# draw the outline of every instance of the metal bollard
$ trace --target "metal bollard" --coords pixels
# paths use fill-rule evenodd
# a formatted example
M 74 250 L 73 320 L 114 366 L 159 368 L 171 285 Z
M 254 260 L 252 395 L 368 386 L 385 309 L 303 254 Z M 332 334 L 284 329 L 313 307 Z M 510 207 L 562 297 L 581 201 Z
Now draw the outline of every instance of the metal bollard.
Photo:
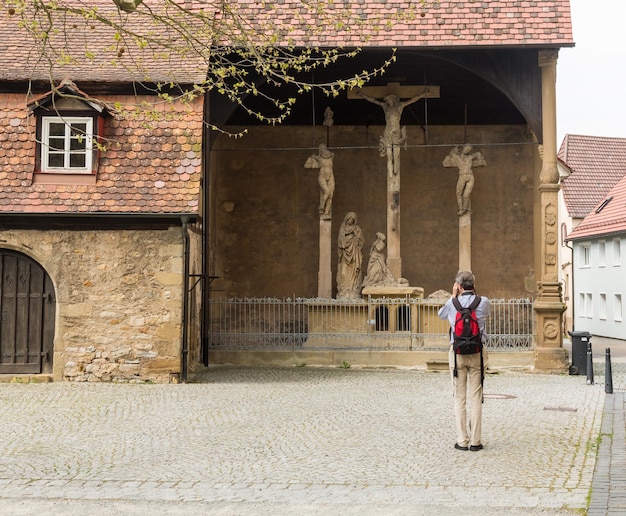
M 592 345 L 589 341 L 587 348 L 587 360 L 586 364 L 587 374 L 587 379 L 586 383 L 589 385 L 593 385 L 594 383 L 593 362 L 592 351 Z
M 611 355 L 610 348 L 606 348 L 605 363 L 605 393 L 613 393 L 612 371 L 611 362 Z

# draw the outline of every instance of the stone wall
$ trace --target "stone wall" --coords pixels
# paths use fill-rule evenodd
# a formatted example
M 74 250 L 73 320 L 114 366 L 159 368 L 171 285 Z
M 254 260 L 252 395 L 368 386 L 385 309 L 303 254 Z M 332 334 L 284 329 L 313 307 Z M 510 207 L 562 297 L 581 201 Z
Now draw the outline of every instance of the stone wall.
M 0 246 L 24 253 L 39 263 L 47 272 L 54 284 L 57 304 L 53 364 L 53 380 L 104 382 L 169 382 L 177 380 L 181 369 L 181 333 L 183 290 L 183 254 L 182 231 L 179 226 L 165 230 L 110 230 L 70 231 L 6 230 L 0 232 Z
M 537 202 L 535 181 L 541 166 L 536 144 L 525 126 L 430 127 L 427 146 L 424 129 L 416 126 L 408 126 L 408 148 L 401 151 L 401 249 L 403 276 L 414 286 L 424 287 L 425 296 L 440 289 L 450 290 L 458 267 L 458 218 L 455 191 L 459 170 L 441 165 L 456 142 L 462 143 L 466 137 L 485 158 L 488 166 L 474 169 L 475 184 L 472 196 L 472 266 L 480 293 L 493 297 L 531 297 L 534 289 L 533 218 Z M 231 297 L 317 297 L 319 231 L 317 170 L 304 168 L 307 157 L 316 151 L 316 145 L 326 141 L 326 129 L 306 127 L 254 127 L 241 139 L 219 138 L 211 154 L 213 203 L 212 252 L 215 295 Z M 386 233 L 386 158 L 380 158 L 377 142 L 383 130 L 381 126 L 360 127 L 335 125 L 330 130 L 330 146 L 334 154 L 335 190 L 332 217 L 332 255 L 333 297 L 336 293 L 337 231 L 347 211 L 357 212 L 365 240 L 364 265 L 377 232 Z

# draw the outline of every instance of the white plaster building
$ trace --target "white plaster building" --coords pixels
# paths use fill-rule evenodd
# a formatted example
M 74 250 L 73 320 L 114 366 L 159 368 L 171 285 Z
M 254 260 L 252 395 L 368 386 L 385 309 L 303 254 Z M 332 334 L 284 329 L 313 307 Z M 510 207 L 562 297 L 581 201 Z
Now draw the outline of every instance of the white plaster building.
M 576 311 L 580 309 L 580 300 L 574 301 L 573 290 L 578 288 L 576 283 L 580 274 L 572 269 L 572 262 L 577 268 L 578 256 L 573 254 L 572 242 L 568 242 L 568 238 L 586 216 L 591 213 L 626 173 L 626 138 L 615 138 L 566 134 L 558 154 L 559 161 L 558 165 L 561 187 L 559 194 L 560 247 L 559 260 L 560 281 L 563 288 L 563 298 L 567 308 L 563 318 L 565 332 L 575 329 L 588 330 L 579 326 L 578 321 L 573 320 Z M 600 275 L 610 272 L 603 268 Z
M 623 339 L 626 334 L 626 327 L 624 305 L 626 296 L 626 177 L 623 177 L 585 218 L 580 222 L 567 239 L 573 246 L 573 310 L 574 327 L 576 331 L 586 331 L 594 335 L 619 339 Z

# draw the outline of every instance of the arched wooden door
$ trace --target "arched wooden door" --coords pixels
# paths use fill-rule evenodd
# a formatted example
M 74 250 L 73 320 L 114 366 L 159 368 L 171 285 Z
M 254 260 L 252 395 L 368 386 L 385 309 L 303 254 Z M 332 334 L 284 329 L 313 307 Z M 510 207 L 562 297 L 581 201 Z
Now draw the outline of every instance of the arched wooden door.
M 52 373 L 52 368 L 55 310 L 55 294 L 51 279 L 40 265 L 22 253 L 0 248 L 0 374 L 29 374 Z

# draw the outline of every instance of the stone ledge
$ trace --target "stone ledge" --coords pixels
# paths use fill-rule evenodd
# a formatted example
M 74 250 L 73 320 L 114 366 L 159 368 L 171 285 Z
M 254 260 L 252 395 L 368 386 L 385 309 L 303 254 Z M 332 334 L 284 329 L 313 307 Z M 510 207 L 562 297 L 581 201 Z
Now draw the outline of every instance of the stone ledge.
M 362 293 L 364 295 L 368 295 L 384 297 L 395 297 L 408 295 L 414 297 L 423 298 L 424 290 L 422 287 L 398 286 L 368 286 L 363 288 Z
M 40 374 L 42 375 L 27 375 L 5 374 L 0 374 L 0 383 L 49 383 L 53 381 L 52 375 Z
M 440 369 L 429 369 L 429 363 L 438 364 L 444 364 L 448 367 L 448 351 L 447 347 L 440 350 L 420 350 L 408 351 L 386 350 L 303 350 L 295 351 L 209 350 L 209 363 L 214 366 L 226 365 L 239 366 L 295 366 L 340 367 L 344 360 L 354 367 L 389 367 L 422 369 L 435 371 Z M 522 351 L 490 351 L 488 368 L 491 372 L 508 370 L 525 371 L 532 371 L 534 363 L 534 350 Z
M 429 360 L 431 361 L 426 361 L 426 370 L 440 371 L 444 371 L 449 369 L 449 364 L 447 360 Z

